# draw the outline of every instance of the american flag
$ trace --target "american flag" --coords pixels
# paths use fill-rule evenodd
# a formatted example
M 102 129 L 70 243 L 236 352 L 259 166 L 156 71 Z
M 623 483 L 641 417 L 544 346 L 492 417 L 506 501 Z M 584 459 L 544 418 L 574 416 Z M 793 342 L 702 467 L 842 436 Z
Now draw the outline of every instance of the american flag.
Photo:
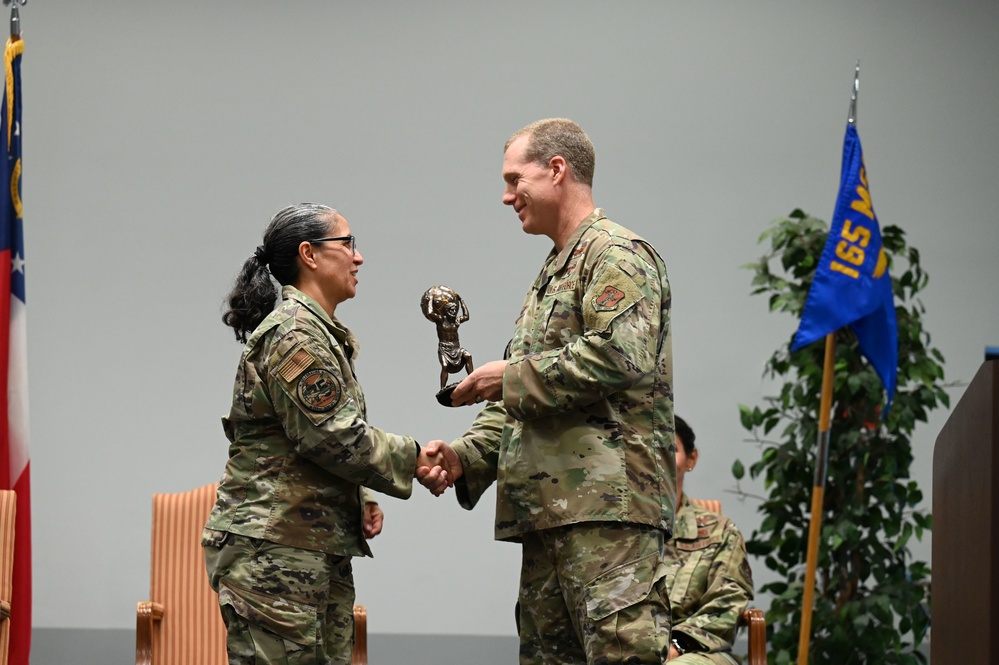
M 0 279 L 8 283 L 0 285 L 0 293 L 9 293 L 10 298 L 0 297 L 0 321 L 9 321 L 9 326 L 0 325 L 0 370 L 8 379 L 0 382 L 6 394 L 0 402 L 0 489 L 14 489 L 17 496 L 9 661 L 10 665 L 28 665 L 31 639 L 31 578 L 30 481 L 26 341 L 25 270 L 21 194 L 21 88 L 20 65 L 24 42 L 18 37 L 10 37 L 5 46 L 5 86 L 0 114 L 0 136 L 4 150 L 0 180 Z

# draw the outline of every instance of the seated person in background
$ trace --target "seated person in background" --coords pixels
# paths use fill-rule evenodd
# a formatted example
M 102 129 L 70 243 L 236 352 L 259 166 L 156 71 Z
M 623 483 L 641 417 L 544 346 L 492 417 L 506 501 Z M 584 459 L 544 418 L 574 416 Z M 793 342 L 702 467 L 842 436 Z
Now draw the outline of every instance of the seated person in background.
M 672 539 L 666 543 L 664 561 L 668 568 L 667 584 L 672 612 L 672 639 L 669 660 L 678 664 L 738 664 L 731 652 L 739 618 L 753 596 L 753 585 L 743 538 L 736 526 L 727 518 L 694 505 L 683 492 L 685 474 L 694 468 L 698 458 L 693 431 L 681 417 L 675 417 L 678 506 Z

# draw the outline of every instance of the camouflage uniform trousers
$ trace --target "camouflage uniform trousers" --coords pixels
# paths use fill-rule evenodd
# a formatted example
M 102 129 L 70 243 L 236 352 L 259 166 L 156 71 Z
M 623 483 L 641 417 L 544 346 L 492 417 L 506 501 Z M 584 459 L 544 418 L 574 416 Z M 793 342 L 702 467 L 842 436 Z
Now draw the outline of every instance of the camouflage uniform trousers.
M 224 532 L 211 532 L 203 540 L 208 574 L 212 587 L 218 592 L 221 611 L 227 630 L 227 648 L 229 665 L 350 665 L 354 636 L 353 607 L 355 596 L 352 574 L 351 557 L 334 555 L 276 544 L 271 542 Z
M 518 617 L 520 637 L 520 664 L 525 665 L 593 665 L 663 663 L 668 655 L 670 640 L 670 610 L 662 556 L 664 533 L 657 529 L 616 522 L 581 523 L 524 534 Z

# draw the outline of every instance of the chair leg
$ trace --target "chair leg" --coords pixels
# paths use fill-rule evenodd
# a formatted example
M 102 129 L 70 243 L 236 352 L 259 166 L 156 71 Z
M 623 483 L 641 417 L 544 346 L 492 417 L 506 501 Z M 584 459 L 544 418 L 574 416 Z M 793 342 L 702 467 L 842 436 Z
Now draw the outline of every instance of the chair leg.
M 355 636 L 354 645 L 352 653 L 352 665 L 367 665 L 368 661 L 367 650 L 367 620 L 366 607 L 362 605 L 355 605 L 353 609 L 355 629 Z
M 751 608 L 744 611 L 740 618 L 748 625 L 748 644 L 749 650 L 748 665 L 767 665 L 766 644 L 766 625 L 764 612 L 760 609 L 756 608 Z
M 137 606 L 136 639 L 136 665 L 152 665 L 152 636 L 155 622 L 162 619 L 164 610 L 162 605 L 148 601 L 140 601 Z

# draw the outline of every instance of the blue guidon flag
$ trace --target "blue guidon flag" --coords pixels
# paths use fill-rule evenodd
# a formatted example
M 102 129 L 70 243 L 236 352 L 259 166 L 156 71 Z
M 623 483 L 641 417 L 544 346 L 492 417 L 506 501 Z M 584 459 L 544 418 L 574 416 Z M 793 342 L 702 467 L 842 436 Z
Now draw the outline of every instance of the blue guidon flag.
M 897 326 L 892 286 L 878 222 L 872 204 L 861 144 L 855 125 L 851 122 L 847 127 L 844 146 L 840 188 L 828 238 L 807 297 L 801 321 L 790 349 L 795 351 L 847 325 L 852 328 L 858 339 L 860 350 L 874 368 L 886 390 L 887 402 L 883 415 L 888 413 L 896 388 L 898 358 Z
M 5 83 L 0 111 L 0 138 L 4 151 L 0 160 L 0 259 L 0 327 L 0 385 L 4 393 L 0 401 L 0 489 L 14 489 L 17 498 L 13 555 L 13 586 L 11 599 L 9 661 L 10 665 L 28 665 L 31 636 L 31 579 L 30 483 L 28 445 L 28 404 L 26 354 L 25 272 L 21 191 L 21 88 L 20 65 L 24 43 L 18 36 L 7 40 L 5 51 Z

